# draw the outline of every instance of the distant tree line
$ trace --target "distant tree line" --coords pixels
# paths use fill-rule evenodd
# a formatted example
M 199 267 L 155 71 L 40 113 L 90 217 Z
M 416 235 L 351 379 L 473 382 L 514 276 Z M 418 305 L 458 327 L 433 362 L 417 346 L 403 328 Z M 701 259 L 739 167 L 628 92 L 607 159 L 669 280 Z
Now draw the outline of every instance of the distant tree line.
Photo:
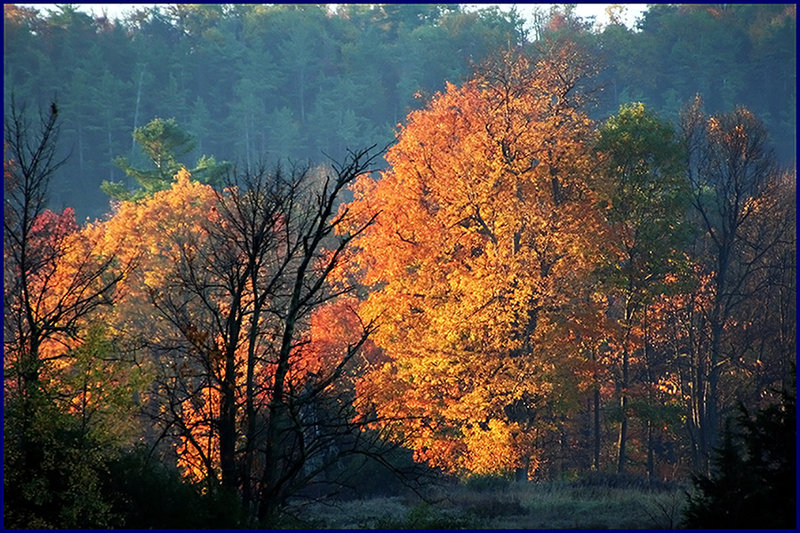
M 260 158 L 323 161 L 326 154 L 339 159 L 347 148 L 391 143 L 396 126 L 409 111 L 420 107 L 448 81 L 459 85 L 471 76 L 473 67 L 496 49 L 520 46 L 565 32 L 585 47 L 600 71 L 594 108 L 588 108 L 593 119 L 604 119 L 617 112 L 619 105 L 637 100 L 675 120 L 682 105 L 699 93 L 712 114 L 744 104 L 764 121 L 781 162 L 790 163 L 795 154 L 796 44 L 796 7 L 792 5 L 651 5 L 633 30 L 614 18 L 600 29 L 576 15 L 570 5 L 540 13 L 527 23 L 515 12 L 489 7 L 471 11 L 454 4 L 339 5 L 333 12 L 326 5 L 253 5 L 219 4 L 139 8 L 120 20 L 91 16 L 68 4 L 49 11 L 11 5 L 4 6 L 4 99 L 6 111 L 12 91 L 44 106 L 55 97 L 62 103 L 63 151 L 72 155 L 57 173 L 70 178 L 54 181 L 52 207 L 74 206 L 79 219 L 99 216 L 108 209 L 108 196 L 99 190 L 101 181 L 135 183 L 114 161 L 126 157 L 134 167 L 149 160 L 130 136 L 155 118 L 171 119 L 193 138 L 190 160 L 221 154 L 240 167 L 254 167 Z

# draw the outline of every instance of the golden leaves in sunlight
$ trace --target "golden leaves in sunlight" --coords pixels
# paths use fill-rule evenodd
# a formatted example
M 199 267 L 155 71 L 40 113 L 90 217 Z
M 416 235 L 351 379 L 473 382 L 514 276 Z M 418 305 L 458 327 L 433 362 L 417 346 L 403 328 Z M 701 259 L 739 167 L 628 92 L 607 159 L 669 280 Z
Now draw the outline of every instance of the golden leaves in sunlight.
M 580 346 L 572 329 L 591 327 L 592 320 L 569 320 L 594 307 L 580 304 L 603 220 L 592 204 L 591 193 L 584 181 L 589 120 L 566 103 L 571 88 L 560 85 L 551 61 L 532 66 L 524 57 L 505 58 L 484 76 L 459 87 L 450 84 L 423 110 L 412 112 L 387 157 L 391 167 L 376 180 L 363 176 L 354 188 L 355 201 L 346 206 L 357 220 L 379 211 L 378 221 L 356 240 L 360 252 L 355 256 L 363 281 L 374 288 L 361 307 L 366 317 L 379 317 L 380 328 L 373 338 L 393 361 L 369 373 L 360 385 L 361 393 L 373 399 L 369 404 L 388 420 L 398 438 L 410 440 L 418 457 L 449 471 L 498 472 L 514 468 L 534 455 L 534 444 L 504 410 L 523 394 L 542 398 L 558 386 L 568 388 L 567 382 L 552 383 L 556 366 L 576 370 Z M 532 401 L 531 412 L 550 406 Z

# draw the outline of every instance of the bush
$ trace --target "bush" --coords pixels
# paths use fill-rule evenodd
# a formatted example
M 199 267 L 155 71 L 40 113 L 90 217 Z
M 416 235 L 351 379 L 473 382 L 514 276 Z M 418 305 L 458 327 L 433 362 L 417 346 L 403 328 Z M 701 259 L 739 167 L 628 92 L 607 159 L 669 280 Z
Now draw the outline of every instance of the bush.
M 108 496 L 113 503 L 113 510 L 121 527 L 143 529 L 149 528 L 168 529 L 225 528 L 241 526 L 244 521 L 239 500 L 236 495 L 218 491 L 211 493 L 202 491 L 200 487 L 186 482 L 177 471 L 149 458 L 145 450 L 136 450 L 111 463 L 107 480 Z
M 690 528 L 796 528 L 796 457 L 795 453 L 796 441 L 795 396 L 784 392 L 781 403 L 763 409 L 753 418 L 742 405 L 738 419 L 739 431 L 733 430 L 729 425 L 723 435 L 723 443 L 717 450 L 713 461 L 714 473 L 709 477 L 702 475 L 693 475 L 695 494 L 689 494 L 684 524 Z
M 511 483 L 511 479 L 509 476 L 495 475 L 483 475 L 475 474 L 467 477 L 463 482 L 467 489 L 482 492 L 493 492 L 507 490 Z
M 628 473 L 623 473 L 595 471 L 583 472 L 574 480 L 569 481 L 570 486 L 582 488 L 601 488 L 630 489 L 643 491 L 652 490 L 670 491 L 676 488 L 676 483 L 652 479 L 645 477 Z
M 4 525 L 9 528 L 102 528 L 114 525 L 114 516 L 102 485 L 102 479 L 107 468 L 107 462 L 114 452 L 95 440 L 81 425 L 78 419 L 60 411 L 43 392 L 27 398 L 13 397 L 6 401 L 4 423 Z

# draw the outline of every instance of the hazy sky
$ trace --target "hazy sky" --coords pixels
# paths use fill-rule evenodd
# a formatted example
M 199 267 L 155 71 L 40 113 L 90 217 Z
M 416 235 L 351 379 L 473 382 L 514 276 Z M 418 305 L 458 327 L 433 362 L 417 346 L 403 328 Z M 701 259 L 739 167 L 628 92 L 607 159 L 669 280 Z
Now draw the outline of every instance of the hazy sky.
M 118 18 L 135 7 L 142 7 L 167 4 L 76 4 L 82 11 L 100 14 L 104 9 L 111 18 Z M 606 8 L 612 4 L 578 3 L 575 12 L 582 17 L 594 16 L 596 24 L 604 24 L 608 22 L 608 18 L 605 12 Z M 463 4 L 471 8 L 478 8 L 490 5 L 497 5 L 505 11 L 516 5 L 519 14 L 526 18 L 537 8 L 542 8 L 547 11 L 552 6 L 557 4 L 529 3 L 518 3 L 516 4 Z M 626 9 L 625 23 L 631 28 L 635 22 L 637 17 L 647 8 L 647 4 L 622 4 Z M 39 9 L 55 9 L 56 4 L 19 4 L 21 5 L 37 7 Z
M 594 15 L 596 24 L 605 24 L 609 21 L 605 9 L 613 4 L 577 3 L 576 12 L 579 16 L 586 18 Z M 537 9 L 543 9 L 546 13 L 551 7 L 559 4 L 529 3 L 519 3 L 515 4 L 493 4 L 499 6 L 502 10 L 507 10 L 516 5 L 518 13 L 527 19 L 529 14 L 533 13 Z M 625 7 L 625 15 L 622 21 L 629 27 L 633 27 L 637 19 L 647 8 L 647 4 L 617 4 Z M 491 4 L 464 4 L 464 5 L 477 8 L 484 7 Z

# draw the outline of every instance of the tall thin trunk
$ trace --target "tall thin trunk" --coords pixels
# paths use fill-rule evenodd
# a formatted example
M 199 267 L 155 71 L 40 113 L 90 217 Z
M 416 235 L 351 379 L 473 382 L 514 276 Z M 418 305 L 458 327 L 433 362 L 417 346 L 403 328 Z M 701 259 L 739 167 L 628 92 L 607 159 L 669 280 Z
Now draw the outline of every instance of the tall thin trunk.
M 289 357 L 298 309 L 291 310 L 286 319 L 280 354 L 275 373 L 272 393 L 268 407 L 269 415 L 267 424 L 264 473 L 262 478 L 258 517 L 262 521 L 273 517 L 281 491 L 281 474 L 279 470 L 283 451 L 280 446 L 280 440 L 283 422 L 288 409 L 284 396 L 285 383 L 289 368 Z
M 253 294 L 254 308 L 253 315 L 250 321 L 249 333 L 245 393 L 245 408 L 246 428 L 245 451 L 242 486 L 243 490 L 243 503 L 250 516 L 254 516 L 256 511 L 255 491 L 253 475 L 256 441 L 255 378 L 256 348 L 262 303 L 260 297 L 258 289 L 258 274 L 255 266 L 251 271 L 251 289 Z
M 108 156 L 109 164 L 113 159 L 112 136 L 111 127 L 108 123 L 107 130 Z M 114 179 L 114 166 L 113 163 L 110 167 L 110 174 L 109 179 L 112 180 Z
M 628 421 L 628 416 L 627 412 L 628 408 L 629 366 L 629 345 L 631 330 L 631 321 L 633 317 L 633 308 L 630 293 L 626 300 L 626 310 L 625 315 L 626 331 L 624 341 L 622 357 L 622 378 L 620 396 L 620 413 L 621 419 L 618 440 L 618 456 L 617 473 L 624 473 L 626 462 L 626 452 Z
M 78 126 L 78 151 L 79 161 L 80 178 L 81 182 L 84 178 L 84 157 L 82 129 L 82 125 L 79 121 Z
M 708 393 L 705 404 L 705 416 L 702 429 L 703 441 L 705 446 L 704 455 L 705 470 L 708 474 L 710 454 L 717 444 L 719 426 L 718 403 L 718 389 L 721 366 L 721 343 L 724 330 L 725 316 L 722 299 L 726 291 L 730 252 L 733 246 L 733 236 L 723 241 L 719 251 L 718 272 L 715 281 L 715 300 L 710 319 L 711 346 L 709 356 L 709 365 L 707 372 Z
M 600 467 L 601 433 L 600 432 L 601 427 L 600 422 L 600 393 L 599 386 L 595 386 L 594 393 L 594 410 L 593 414 L 594 420 L 594 439 L 593 462 L 593 466 L 594 470 L 599 471 Z
M 523 460 L 522 466 L 517 468 L 515 472 L 515 478 L 517 482 L 526 483 L 528 479 L 530 464 L 530 458 L 526 456 Z
M 239 296 L 242 292 L 238 290 L 231 304 L 231 313 L 227 319 L 226 332 L 228 337 L 225 353 L 225 374 L 220 387 L 220 394 L 221 398 L 219 427 L 220 437 L 220 462 L 222 482 L 223 487 L 234 488 L 237 482 L 237 477 L 235 456 L 237 407 L 236 396 L 236 350 L 241 329 L 241 316 L 238 312 L 242 303 Z
M 600 453 L 601 445 L 600 422 L 600 406 L 601 402 L 600 395 L 599 379 L 596 372 L 597 356 L 596 350 L 592 349 L 591 354 L 592 360 L 595 365 L 594 385 L 593 387 L 592 410 L 593 426 L 592 430 L 593 442 L 592 469 L 596 471 L 600 470 Z
M 307 270 L 312 258 L 312 253 L 308 252 L 303 258 L 295 276 L 295 281 L 285 320 L 272 391 L 268 407 L 269 417 L 267 423 L 264 473 L 262 478 L 261 491 L 258 514 L 260 520 L 271 518 L 276 509 L 282 487 L 280 470 L 282 449 L 279 442 L 282 431 L 282 424 L 288 409 L 285 397 L 286 380 L 289 369 L 289 360 L 292 348 L 296 325 L 301 309 L 301 295 L 304 289 L 304 283 Z
M 628 423 L 627 411 L 628 405 L 628 397 L 626 392 L 628 372 L 628 355 L 626 350 L 624 354 L 623 369 L 623 391 L 620 400 L 621 418 L 618 441 L 618 458 L 617 473 L 624 473 L 626 460 L 627 427 Z
M 718 429 L 718 386 L 720 374 L 720 361 L 721 339 L 723 328 L 723 324 L 716 311 L 712 317 L 711 330 L 712 340 L 708 372 L 708 395 L 706 403 L 706 414 L 704 428 L 706 447 L 707 452 L 711 450 L 716 446 Z
M 654 470 L 655 466 L 654 451 L 654 432 L 652 420 L 648 420 L 646 425 L 647 433 L 647 472 L 648 482 L 652 484 L 655 474 Z
M 137 91 L 136 101 L 135 108 L 133 124 L 133 128 L 134 132 L 138 126 L 138 122 L 140 106 L 143 81 L 145 71 L 145 67 L 143 65 L 140 75 Z M 135 149 L 135 140 L 132 140 L 131 153 L 132 157 Z
M 248 173 L 251 169 L 250 146 L 250 131 L 248 118 L 246 115 L 244 121 L 245 153 L 246 167 Z
M 654 375 L 652 365 L 648 332 L 648 313 L 647 304 L 643 308 L 644 357 L 646 368 L 648 388 L 649 391 L 653 390 L 654 381 L 653 377 Z M 652 483 L 654 476 L 654 458 L 653 441 L 654 423 L 653 425 L 652 414 L 648 419 L 646 424 L 647 434 L 647 471 L 648 481 Z M 649 405 L 655 406 L 656 401 L 651 391 L 648 394 Z

